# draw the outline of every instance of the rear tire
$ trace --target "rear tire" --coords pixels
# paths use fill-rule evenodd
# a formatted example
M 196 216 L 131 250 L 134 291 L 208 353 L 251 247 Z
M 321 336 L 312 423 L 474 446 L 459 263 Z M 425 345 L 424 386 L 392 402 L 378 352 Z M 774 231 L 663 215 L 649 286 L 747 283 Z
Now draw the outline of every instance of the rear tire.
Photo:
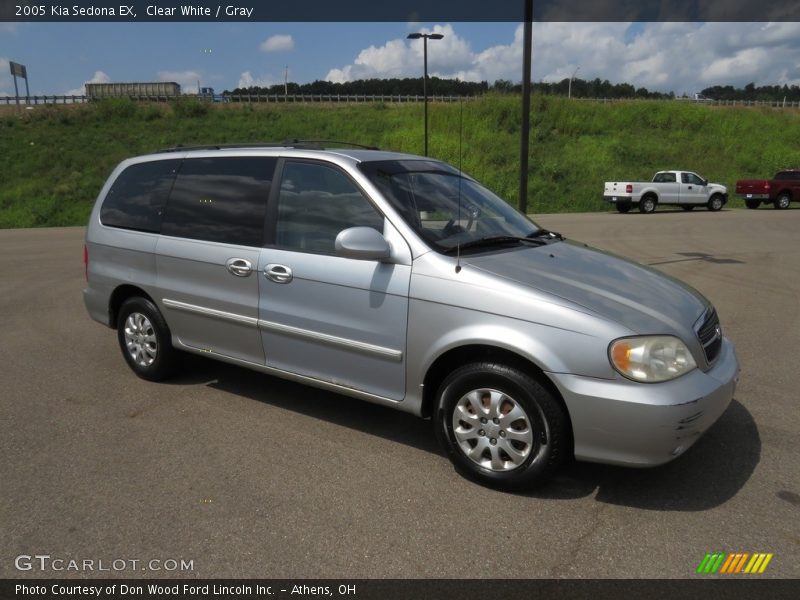
M 639 212 L 646 214 L 652 213 L 656 210 L 657 200 L 653 195 L 648 195 L 641 199 L 639 203 Z
M 775 209 L 784 210 L 789 208 L 791 201 L 791 196 L 787 193 L 782 193 L 774 200 L 774 205 Z
M 757 209 L 759 208 L 761 204 L 761 200 L 751 199 L 745 199 L 745 204 L 748 209 Z
M 528 489 L 543 482 L 557 471 L 565 461 L 570 448 L 568 416 L 560 401 L 547 389 L 526 373 L 505 365 L 491 362 L 467 364 L 452 373 L 439 386 L 434 422 L 437 438 L 458 472 L 484 485 L 505 490 Z
M 141 297 L 133 297 L 125 301 L 119 309 L 117 325 L 118 341 L 124 357 L 129 366 L 137 376 L 150 381 L 161 381 L 170 376 L 174 369 L 176 360 L 176 353 L 171 342 L 171 334 L 167 325 L 157 307 L 148 299 Z

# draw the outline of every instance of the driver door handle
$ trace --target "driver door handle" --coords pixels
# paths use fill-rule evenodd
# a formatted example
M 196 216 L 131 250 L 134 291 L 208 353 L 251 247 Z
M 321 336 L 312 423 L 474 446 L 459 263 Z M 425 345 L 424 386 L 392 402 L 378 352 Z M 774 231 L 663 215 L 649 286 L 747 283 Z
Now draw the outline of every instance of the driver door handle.
M 268 279 L 276 283 L 285 284 L 291 282 L 293 278 L 292 270 L 286 266 L 278 264 L 267 264 L 264 270 L 264 276 Z

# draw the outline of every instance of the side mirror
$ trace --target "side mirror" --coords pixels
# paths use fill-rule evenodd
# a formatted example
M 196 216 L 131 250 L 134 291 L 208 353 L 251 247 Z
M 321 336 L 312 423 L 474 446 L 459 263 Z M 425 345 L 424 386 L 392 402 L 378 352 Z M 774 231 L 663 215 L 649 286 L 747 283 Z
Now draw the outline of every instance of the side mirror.
M 381 233 L 370 227 L 353 227 L 340 231 L 335 240 L 335 250 L 336 254 L 344 257 L 362 260 L 372 260 L 381 261 L 389 258 L 391 251 L 388 243 Z

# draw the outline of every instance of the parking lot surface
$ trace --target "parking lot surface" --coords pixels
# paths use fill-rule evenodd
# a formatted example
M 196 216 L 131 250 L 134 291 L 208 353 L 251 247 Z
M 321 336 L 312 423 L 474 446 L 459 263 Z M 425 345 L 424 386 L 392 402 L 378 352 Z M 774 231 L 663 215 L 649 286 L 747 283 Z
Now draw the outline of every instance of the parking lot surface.
M 526 494 L 508 494 L 482 488 L 459 477 L 435 444 L 431 424 L 406 414 L 189 355 L 180 376 L 161 385 L 137 379 L 122 360 L 114 332 L 90 320 L 83 306 L 83 228 L 0 231 L 0 453 L 1 577 L 109 576 L 136 577 L 431 577 L 458 578 L 629 577 L 692 578 L 706 552 L 774 553 L 764 577 L 800 577 L 800 431 L 798 345 L 800 338 L 800 210 L 660 211 L 650 215 L 611 213 L 543 216 L 535 220 L 548 229 L 653 266 L 696 287 L 717 306 L 725 333 L 735 342 L 743 371 L 734 402 L 714 427 L 685 455 L 665 467 L 641 470 L 577 463 L 546 486 Z M 95 561 L 93 569 L 76 572 L 17 568 L 19 555 L 49 555 L 54 559 Z M 129 560 L 120 572 L 97 572 L 97 561 Z

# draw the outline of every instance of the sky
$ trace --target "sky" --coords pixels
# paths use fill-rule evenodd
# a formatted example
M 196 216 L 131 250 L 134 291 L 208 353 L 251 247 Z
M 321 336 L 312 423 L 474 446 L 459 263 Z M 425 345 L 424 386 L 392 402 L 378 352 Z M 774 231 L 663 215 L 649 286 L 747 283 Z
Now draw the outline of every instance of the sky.
M 522 24 L 516 23 L 14 23 L 0 23 L 0 96 L 14 94 L 8 60 L 26 65 L 31 94 L 82 94 L 85 82 L 177 81 L 185 92 L 195 92 L 199 84 L 219 91 L 252 85 L 266 86 L 282 82 L 287 66 L 289 81 L 304 83 L 316 80 L 345 81 L 364 78 L 419 77 L 422 73 L 422 41 L 405 39 L 411 31 L 444 33 L 443 40 L 429 41 L 429 75 L 473 81 L 521 80 L 522 50 Z M 534 23 L 533 81 L 559 81 L 574 74 L 581 79 L 606 79 L 662 92 L 693 93 L 714 85 L 800 85 L 800 23 Z

